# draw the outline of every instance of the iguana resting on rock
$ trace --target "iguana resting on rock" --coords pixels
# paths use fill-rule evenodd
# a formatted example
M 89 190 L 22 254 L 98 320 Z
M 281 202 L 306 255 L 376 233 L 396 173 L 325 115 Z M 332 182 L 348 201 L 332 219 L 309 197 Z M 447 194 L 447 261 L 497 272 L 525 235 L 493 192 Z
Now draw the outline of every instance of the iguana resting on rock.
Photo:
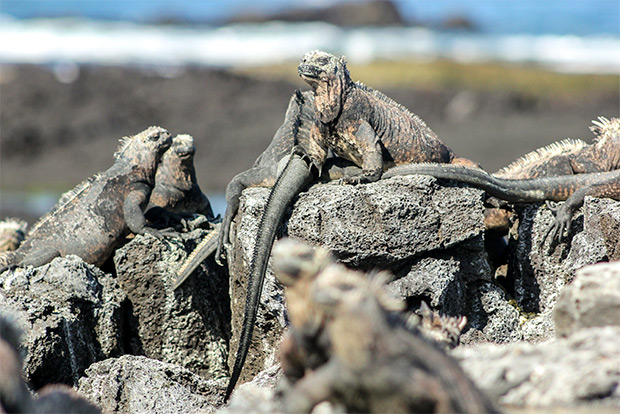
M 344 181 L 348 183 L 365 183 L 379 180 L 384 170 L 395 165 L 407 163 L 426 163 L 430 162 L 449 163 L 477 166 L 475 162 L 462 158 L 457 158 L 449 147 L 444 144 L 422 119 L 383 94 L 360 83 L 351 81 L 344 57 L 339 58 L 326 52 L 315 50 L 304 55 L 298 68 L 298 72 L 302 79 L 311 86 L 315 97 L 315 107 L 318 117 L 311 132 L 311 150 L 309 154 L 315 164 L 320 167 L 328 155 L 328 150 L 362 168 L 362 174 L 352 177 L 347 177 Z
M 151 194 L 147 208 L 147 214 L 151 213 L 160 214 L 162 209 L 166 212 L 178 215 L 185 214 L 202 214 L 210 221 L 214 221 L 214 215 L 209 200 L 199 187 L 194 166 L 194 157 L 195 153 L 194 138 L 186 134 L 179 134 L 173 138 L 171 147 L 163 155 L 155 177 L 155 187 Z
M 215 256 L 218 263 L 225 255 L 224 247 L 229 241 L 229 234 L 232 221 L 238 209 L 241 194 L 246 187 L 272 187 L 275 183 L 278 176 L 278 171 L 283 169 L 295 146 L 302 148 L 308 148 L 311 127 L 315 119 L 313 92 L 304 92 L 296 91 L 290 100 L 283 123 L 276 132 L 269 146 L 256 160 L 253 167 L 235 176 L 228 185 L 226 191 L 227 208 L 222 222 L 214 235 L 210 234 L 207 239 L 200 243 L 181 266 L 177 272 L 177 280 L 174 286 L 178 287 L 200 264 L 204 260 L 217 249 Z M 320 180 L 329 181 L 342 178 L 347 174 L 357 174 L 357 168 L 339 159 L 329 159 L 318 176 Z M 305 168 L 302 174 L 317 175 L 309 169 Z
M 268 149 L 256 162 L 260 164 L 275 154 L 288 154 L 282 149 L 298 148 L 297 153 L 290 157 L 272 188 L 261 222 L 250 269 L 244 322 L 239 347 L 226 398 L 230 395 L 240 374 L 248 351 L 268 260 L 277 227 L 291 201 L 322 172 L 324 177 L 330 151 L 353 165 L 337 171 L 344 174 L 343 183 L 363 183 L 379 180 L 384 170 L 394 165 L 416 162 L 450 162 L 474 166 L 478 165 L 465 159 L 455 157 L 453 153 L 420 118 L 381 93 L 351 80 L 345 61 L 325 52 L 313 51 L 303 57 L 298 69 L 299 74 L 312 88 L 312 95 L 296 93 L 296 105 L 289 105 L 285 121 Z M 230 204 L 223 222 L 219 254 L 228 237 L 228 229 L 238 205 L 238 198 L 244 181 L 262 183 L 274 178 L 277 165 L 273 158 L 266 163 L 269 174 L 264 175 L 262 167 L 256 167 L 234 178 L 227 190 L 227 199 L 231 202 L 230 194 L 237 194 L 237 199 Z
M 595 122 L 598 139 L 590 146 L 583 146 L 583 151 L 579 151 L 564 153 L 558 144 L 556 149 L 563 153 L 546 158 L 547 164 L 537 154 L 551 153 L 556 144 L 526 155 L 523 159 L 492 175 L 479 169 L 439 164 L 414 164 L 398 166 L 383 174 L 385 178 L 408 174 L 422 174 L 466 183 L 481 188 L 494 197 L 511 202 L 566 201 L 555 211 L 556 215 L 555 222 L 548 232 L 552 239 L 560 239 L 569 225 L 574 213 L 582 204 L 586 196 L 603 197 L 620 199 L 620 155 L 614 156 L 620 146 L 620 118 L 614 118 L 610 121 L 599 117 L 600 122 Z M 524 175 L 529 158 L 530 172 L 536 178 L 526 179 L 505 178 L 501 175 L 513 176 L 518 173 Z M 585 165 L 598 172 L 581 172 Z M 579 170 L 569 170 L 568 166 L 580 166 Z M 567 175 L 553 175 L 559 171 Z M 594 148 L 605 153 L 596 152 Z M 600 158 L 600 164 L 595 163 Z
M 347 412 L 457 412 L 478 413 L 495 412 L 495 408 L 464 373 L 458 363 L 445 354 L 437 345 L 423 338 L 420 333 L 407 327 L 400 313 L 406 304 L 391 297 L 382 286 L 390 276 L 383 273 L 367 275 L 351 270 L 335 262 L 327 250 L 308 246 L 291 240 L 279 241 L 274 250 L 274 269 L 277 277 L 284 286 L 291 327 L 281 346 L 281 361 L 283 372 L 294 383 L 283 394 L 283 412 L 308 413 L 321 401 L 343 404 Z
M 73 254 L 82 258 L 85 262 L 101 266 L 128 233 L 142 234 L 149 233 L 158 236 L 162 233 L 147 226 L 144 211 L 155 183 L 156 169 L 164 152 L 170 147 L 172 141 L 171 136 L 165 129 L 158 127 L 151 127 L 134 136 L 123 138 L 115 155 L 114 165 L 104 172 L 97 174 L 83 182 L 70 191 L 62 195 L 58 203 L 35 223 L 27 235 L 25 240 L 17 250 L 0 255 L 0 271 L 10 266 L 40 266 L 49 262 L 56 257 Z

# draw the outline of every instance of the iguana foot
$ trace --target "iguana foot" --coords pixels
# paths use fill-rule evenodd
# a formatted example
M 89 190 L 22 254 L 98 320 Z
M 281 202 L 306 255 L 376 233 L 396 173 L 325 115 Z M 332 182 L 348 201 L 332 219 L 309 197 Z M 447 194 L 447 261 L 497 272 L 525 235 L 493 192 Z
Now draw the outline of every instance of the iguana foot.
M 560 205 L 546 201 L 546 204 L 549 209 L 555 216 L 554 221 L 545 234 L 542 241 L 541 246 L 545 244 L 547 239 L 550 238 L 552 246 L 555 243 L 561 243 L 567 232 L 570 227 L 570 224 L 572 219 L 573 211 L 567 203 L 562 204 Z

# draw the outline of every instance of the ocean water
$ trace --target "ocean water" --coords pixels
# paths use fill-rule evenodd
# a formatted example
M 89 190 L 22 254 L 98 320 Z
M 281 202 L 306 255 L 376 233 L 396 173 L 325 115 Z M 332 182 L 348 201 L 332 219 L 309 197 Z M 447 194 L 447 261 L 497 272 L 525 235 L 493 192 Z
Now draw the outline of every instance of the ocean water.
M 620 0 L 472 0 L 466 1 L 444 0 L 404 0 L 395 2 L 406 20 L 424 23 L 427 27 L 343 28 L 320 22 L 303 23 L 223 24 L 228 19 L 241 11 L 267 14 L 283 10 L 287 7 L 321 7 L 337 0 L 292 1 L 274 0 L 259 2 L 243 0 L 214 1 L 178 0 L 123 1 L 111 0 L 104 1 L 0 0 L 0 61 L 6 63 L 140 65 L 157 65 L 171 67 L 187 65 L 203 65 L 224 67 L 260 65 L 297 60 L 308 50 L 321 49 L 344 55 L 352 62 L 361 63 L 376 59 L 398 59 L 405 58 L 428 59 L 446 58 L 466 62 L 495 61 L 539 64 L 563 72 L 620 73 Z M 479 30 L 473 32 L 437 30 L 438 23 L 450 16 L 462 16 L 471 20 Z M 186 24 L 163 25 L 154 23 L 165 19 Z

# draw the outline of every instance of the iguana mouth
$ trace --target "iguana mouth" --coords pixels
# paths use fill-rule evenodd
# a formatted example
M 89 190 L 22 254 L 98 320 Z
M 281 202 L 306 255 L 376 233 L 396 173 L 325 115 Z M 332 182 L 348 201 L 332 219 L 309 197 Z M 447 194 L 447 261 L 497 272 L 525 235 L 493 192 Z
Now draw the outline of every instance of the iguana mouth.
M 174 150 L 176 153 L 180 158 L 187 157 L 194 155 L 196 150 L 194 146 L 183 146 L 181 147 L 176 147 Z
M 307 79 L 314 80 L 318 80 L 321 72 L 316 66 L 310 65 L 302 64 L 298 66 L 298 73 L 302 78 Z

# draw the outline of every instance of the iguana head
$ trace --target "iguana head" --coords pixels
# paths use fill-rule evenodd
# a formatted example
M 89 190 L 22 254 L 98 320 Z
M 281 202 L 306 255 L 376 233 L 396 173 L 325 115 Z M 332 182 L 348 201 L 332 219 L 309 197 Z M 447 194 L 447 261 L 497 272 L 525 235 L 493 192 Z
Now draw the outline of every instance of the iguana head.
M 135 135 L 121 138 L 119 146 L 114 155 L 115 159 L 133 158 L 138 153 L 151 152 L 157 154 L 157 162 L 161 156 L 172 144 L 172 138 L 170 134 L 166 129 L 156 126 L 152 126 Z
M 186 134 L 179 134 L 172 139 L 172 144 L 168 150 L 164 153 L 158 166 L 155 181 L 165 186 L 162 188 L 171 187 L 178 189 L 190 190 L 196 180 L 194 164 L 194 158 L 195 150 L 193 137 Z M 152 196 L 151 201 L 156 199 Z
M 196 150 L 194 146 L 194 140 L 192 136 L 187 134 L 179 134 L 172 139 L 172 144 L 168 150 L 164 154 L 162 158 L 162 165 L 167 165 L 172 169 L 178 169 L 181 164 L 187 166 L 193 166 L 193 160 Z
M 170 150 L 174 151 L 177 157 L 182 159 L 186 159 L 190 158 L 194 155 L 196 150 L 194 146 L 194 139 L 191 135 L 185 134 L 179 134 L 173 138 L 172 143 Z
M 289 239 L 282 239 L 276 243 L 273 249 L 273 261 L 274 271 L 281 284 L 287 287 L 291 287 L 299 281 L 303 279 L 312 279 L 328 265 L 332 263 L 333 259 L 330 253 L 326 249 L 318 248 L 313 248 L 312 246 Z
M 298 72 L 301 78 L 312 87 L 315 94 L 315 106 L 322 122 L 327 123 L 334 121 L 341 111 L 345 91 L 351 81 L 344 56 L 339 58 L 326 52 L 316 50 L 306 53 L 303 57 L 298 68 Z

